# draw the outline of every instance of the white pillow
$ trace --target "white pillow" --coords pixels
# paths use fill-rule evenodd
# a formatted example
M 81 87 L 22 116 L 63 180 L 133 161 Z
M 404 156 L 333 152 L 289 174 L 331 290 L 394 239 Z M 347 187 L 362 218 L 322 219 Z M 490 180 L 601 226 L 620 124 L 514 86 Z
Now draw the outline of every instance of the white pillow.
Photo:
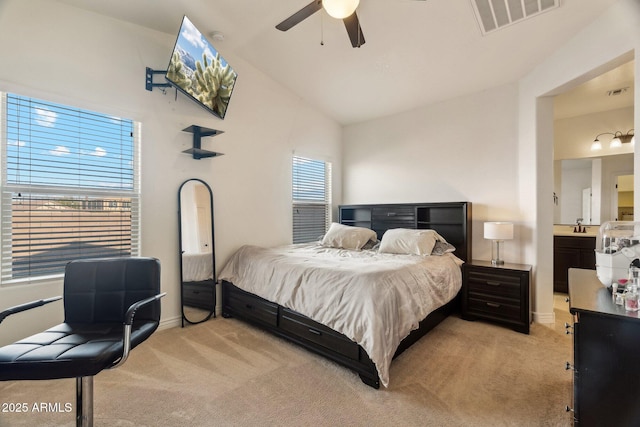
M 442 238 L 433 230 L 426 229 L 422 230 L 396 228 L 387 230 L 384 234 L 380 243 L 379 252 L 383 253 L 400 254 L 430 255 L 435 245 L 436 241 Z
M 451 253 L 455 252 L 456 248 L 452 245 L 445 241 L 443 241 L 437 240 L 431 253 L 431 255 L 443 255 L 447 253 Z
M 332 223 L 329 229 L 320 243 L 324 246 L 338 248 L 359 250 L 370 240 L 375 240 L 377 237 L 375 231 L 362 227 L 349 226 L 337 223 Z

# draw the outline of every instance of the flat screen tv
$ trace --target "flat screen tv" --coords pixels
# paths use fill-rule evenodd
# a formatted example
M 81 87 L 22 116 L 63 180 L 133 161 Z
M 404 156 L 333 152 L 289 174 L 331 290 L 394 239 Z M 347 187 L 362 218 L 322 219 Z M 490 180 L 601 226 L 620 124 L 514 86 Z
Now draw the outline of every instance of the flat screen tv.
M 184 16 L 166 73 L 166 78 L 169 83 L 202 106 L 208 111 L 220 118 L 224 119 L 237 78 L 237 74 L 213 46 L 196 28 L 186 16 Z

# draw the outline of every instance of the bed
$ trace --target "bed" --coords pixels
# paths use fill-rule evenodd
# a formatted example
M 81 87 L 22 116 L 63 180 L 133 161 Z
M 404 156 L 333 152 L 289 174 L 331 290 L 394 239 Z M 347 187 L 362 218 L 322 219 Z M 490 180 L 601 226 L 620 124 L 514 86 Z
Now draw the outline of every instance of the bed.
M 273 248 L 261 248 L 248 245 L 241 248 L 231 257 L 219 275 L 222 282 L 222 312 L 225 317 L 237 317 L 285 338 L 357 372 L 364 383 L 376 388 L 389 383 L 389 365 L 393 359 L 455 310 L 458 304 L 457 294 L 461 285 L 460 265 L 470 257 L 471 204 L 467 202 L 380 205 L 358 205 L 340 206 L 340 224 L 333 224 L 322 242 Z M 344 249 L 329 238 L 336 228 L 341 233 L 365 233 L 357 244 L 373 245 L 376 239 L 381 240 L 376 248 L 369 250 L 367 246 L 361 249 Z M 416 237 L 420 243 L 408 253 L 393 245 L 399 242 L 406 244 L 405 236 Z M 440 255 L 420 256 L 424 241 L 429 254 L 434 247 L 440 251 Z M 390 247 L 391 235 L 400 236 Z M 363 230 L 372 233 L 370 240 Z

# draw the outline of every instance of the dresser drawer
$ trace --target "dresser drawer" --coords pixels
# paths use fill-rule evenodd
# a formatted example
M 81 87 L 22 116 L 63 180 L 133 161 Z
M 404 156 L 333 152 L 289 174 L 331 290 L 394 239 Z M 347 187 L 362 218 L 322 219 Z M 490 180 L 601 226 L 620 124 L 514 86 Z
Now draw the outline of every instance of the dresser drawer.
M 254 319 L 271 326 L 277 326 L 278 316 L 278 305 L 259 297 L 230 286 L 224 286 L 223 299 L 224 309 L 237 315 L 249 319 Z
M 280 329 L 290 332 L 303 339 L 340 353 L 345 356 L 354 360 L 359 360 L 359 348 L 358 344 L 343 335 L 300 314 L 282 307 L 280 318 Z

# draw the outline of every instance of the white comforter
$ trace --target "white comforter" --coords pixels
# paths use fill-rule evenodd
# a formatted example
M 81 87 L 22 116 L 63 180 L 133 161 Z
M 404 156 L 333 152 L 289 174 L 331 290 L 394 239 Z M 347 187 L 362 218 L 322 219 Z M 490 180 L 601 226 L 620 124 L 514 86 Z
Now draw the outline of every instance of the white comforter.
M 430 313 L 454 298 L 461 286 L 461 260 L 451 254 L 439 256 L 426 256 L 381 254 L 374 251 L 356 251 L 322 247 L 318 244 L 301 244 L 269 249 L 253 246 L 243 246 L 233 255 L 220 273 L 219 278 L 231 282 L 239 288 L 298 312 L 345 335 L 362 346 L 376 366 L 382 384 L 388 387 L 390 363 L 399 343 Z

